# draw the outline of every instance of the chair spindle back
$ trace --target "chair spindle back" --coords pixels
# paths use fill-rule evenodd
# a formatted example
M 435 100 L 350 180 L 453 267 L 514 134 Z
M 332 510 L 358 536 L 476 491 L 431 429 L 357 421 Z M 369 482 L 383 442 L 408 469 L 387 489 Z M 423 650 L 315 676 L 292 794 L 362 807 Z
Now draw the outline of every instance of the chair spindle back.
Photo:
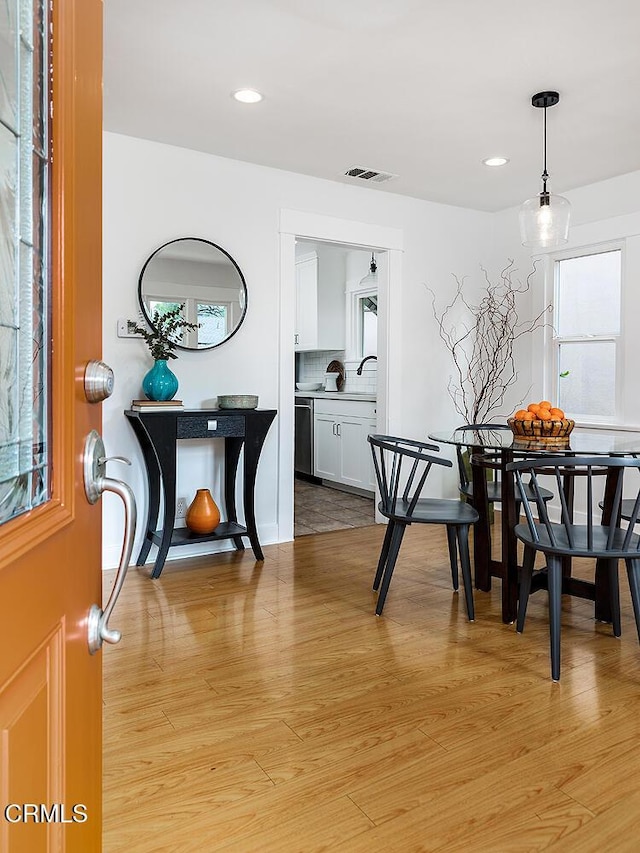
M 440 451 L 437 445 L 387 435 L 369 435 L 368 440 L 372 449 L 374 468 L 381 499 L 381 510 L 386 516 L 395 513 L 400 504 L 403 509 L 403 514 L 410 517 L 414 511 L 426 481 L 434 464 L 452 468 L 452 464 L 449 460 L 431 455 L 430 451 Z
M 521 498 L 526 519 L 533 542 L 540 543 L 540 530 L 545 529 L 550 546 L 564 550 L 579 547 L 593 552 L 596 539 L 600 543 L 597 547 L 598 551 L 640 552 L 640 537 L 634 531 L 634 526 L 640 516 L 640 485 L 633 499 L 633 509 L 628 519 L 628 527 L 621 540 L 620 528 L 616 527 L 615 520 L 620 517 L 625 472 L 634 469 L 640 475 L 640 459 L 623 457 L 560 457 L 544 458 L 536 457 L 510 463 L 506 468 L 514 474 L 517 493 Z M 602 526 L 598 523 L 594 526 L 594 518 L 599 518 L 598 499 L 594 493 L 593 480 L 595 476 L 601 476 L 604 468 L 615 475 L 615 486 L 611 499 L 611 516 L 613 523 L 604 527 L 607 533 L 603 548 Z M 572 506 L 567 501 L 564 484 L 564 477 L 579 475 L 585 480 L 585 498 L 586 524 L 577 527 L 574 522 Z M 546 502 L 542 497 L 539 479 L 542 475 L 555 479 L 556 493 L 560 503 L 560 523 L 554 523 L 550 520 Z M 530 476 L 529 489 L 533 496 L 538 518 L 535 518 L 530 504 L 525 498 L 525 475 Z M 582 530 L 586 537 L 579 546 L 576 540 L 576 530 Z M 559 541 L 559 530 L 564 532 L 563 543 Z

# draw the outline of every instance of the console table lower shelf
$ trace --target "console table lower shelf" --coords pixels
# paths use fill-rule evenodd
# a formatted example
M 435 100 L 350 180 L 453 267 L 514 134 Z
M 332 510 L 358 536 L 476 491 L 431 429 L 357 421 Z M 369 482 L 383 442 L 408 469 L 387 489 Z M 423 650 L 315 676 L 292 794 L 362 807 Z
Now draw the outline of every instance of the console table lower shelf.
M 187 528 L 174 528 L 172 532 L 170 543 L 170 547 L 185 545 L 196 544 L 202 542 L 230 539 L 236 539 L 236 537 L 249 536 L 249 532 L 245 526 L 232 522 L 221 522 L 212 533 L 206 534 L 198 534 L 191 531 Z M 158 546 L 161 546 L 163 541 L 163 530 L 157 530 L 148 534 L 149 541 Z M 241 540 L 240 543 L 236 543 L 237 550 L 244 550 L 244 545 Z

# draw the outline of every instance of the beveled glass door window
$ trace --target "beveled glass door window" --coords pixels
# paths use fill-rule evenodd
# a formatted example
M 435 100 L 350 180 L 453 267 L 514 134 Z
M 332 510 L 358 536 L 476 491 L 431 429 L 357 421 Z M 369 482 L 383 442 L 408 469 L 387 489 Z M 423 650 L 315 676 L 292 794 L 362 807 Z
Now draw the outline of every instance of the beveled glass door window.
M 50 346 L 49 342 L 50 266 L 49 138 L 50 60 L 48 5 L 42 0 L 0 0 L 0 524 L 47 501 L 50 496 L 50 423 L 49 414 Z

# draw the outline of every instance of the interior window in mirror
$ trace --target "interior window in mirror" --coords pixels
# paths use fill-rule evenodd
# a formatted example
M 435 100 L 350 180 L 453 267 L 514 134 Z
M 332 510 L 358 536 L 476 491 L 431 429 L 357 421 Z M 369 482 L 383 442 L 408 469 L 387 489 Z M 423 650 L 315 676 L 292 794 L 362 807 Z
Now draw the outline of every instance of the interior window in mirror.
M 157 316 L 159 317 L 177 309 L 181 309 L 181 316 L 186 317 L 185 306 L 175 302 L 169 302 L 158 299 L 150 299 L 148 301 L 150 315 L 152 319 Z M 180 345 L 184 346 L 186 341 L 185 332 L 189 330 L 178 329 L 170 337 Z
M 198 302 L 197 307 L 198 339 L 198 347 L 205 347 L 214 346 L 223 341 L 228 335 L 228 321 L 231 314 L 231 303 L 221 303 Z
M 180 303 L 149 299 L 149 305 L 152 315 L 157 312 L 160 316 L 181 307 Z

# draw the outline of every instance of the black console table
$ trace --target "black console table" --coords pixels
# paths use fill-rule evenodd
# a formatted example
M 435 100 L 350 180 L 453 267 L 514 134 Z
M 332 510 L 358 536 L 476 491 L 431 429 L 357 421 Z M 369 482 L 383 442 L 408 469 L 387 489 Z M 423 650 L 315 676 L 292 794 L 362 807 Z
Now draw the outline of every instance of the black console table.
M 156 578 L 160 576 L 170 547 L 215 540 L 232 539 L 237 550 L 244 550 L 243 537 L 248 537 L 256 559 L 260 561 L 264 559 L 257 533 L 255 518 L 254 491 L 257 466 L 266 435 L 276 415 L 276 410 L 210 409 L 154 411 L 124 411 L 142 449 L 148 480 L 148 507 L 145 537 L 136 563 L 143 566 L 154 542 L 159 548 L 151 577 Z M 186 528 L 175 528 L 176 488 L 176 453 L 178 439 L 224 438 L 225 442 L 225 472 L 224 495 L 227 520 L 220 523 L 213 533 L 204 535 L 193 533 Z M 235 496 L 236 478 L 240 453 L 244 445 L 243 505 L 246 526 L 238 524 Z M 161 486 L 164 496 L 164 522 L 162 529 L 156 529 L 159 515 Z

